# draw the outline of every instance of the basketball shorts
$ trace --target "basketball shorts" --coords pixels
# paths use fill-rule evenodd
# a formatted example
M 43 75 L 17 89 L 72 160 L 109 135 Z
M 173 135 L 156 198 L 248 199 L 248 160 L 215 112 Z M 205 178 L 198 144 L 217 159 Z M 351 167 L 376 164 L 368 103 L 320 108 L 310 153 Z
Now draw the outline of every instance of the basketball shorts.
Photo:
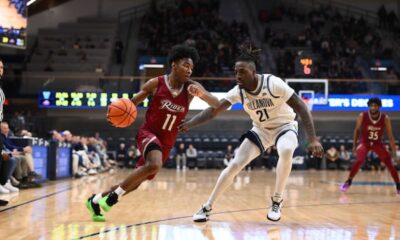
M 272 129 L 268 129 L 254 126 L 254 127 L 245 134 L 239 139 L 243 142 L 244 138 L 247 138 L 252 142 L 258 146 L 261 152 L 261 154 L 263 153 L 270 147 L 277 144 L 278 141 L 281 136 L 290 131 L 294 132 L 297 137 L 298 133 L 298 125 L 297 121 L 294 121 L 277 128 Z
M 145 159 L 146 155 L 150 150 L 159 149 L 161 150 L 162 154 L 162 160 L 163 164 L 168 160 L 170 151 L 172 147 L 173 146 L 165 146 L 154 133 L 146 129 L 142 128 L 138 131 L 136 138 L 137 147 L 141 153 L 141 155 L 137 163 L 136 162 L 136 167 L 143 166 L 145 163 Z M 153 179 L 155 175 L 148 177 L 149 180 Z

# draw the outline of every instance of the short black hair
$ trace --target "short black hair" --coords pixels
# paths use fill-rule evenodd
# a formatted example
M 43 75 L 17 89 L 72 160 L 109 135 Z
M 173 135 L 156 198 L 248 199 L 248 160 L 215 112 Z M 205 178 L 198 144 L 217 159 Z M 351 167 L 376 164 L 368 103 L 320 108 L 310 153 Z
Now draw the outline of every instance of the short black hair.
M 239 48 L 239 55 L 235 60 L 235 62 L 241 61 L 245 62 L 254 63 L 255 66 L 258 67 L 260 62 L 260 55 L 261 49 L 259 49 L 255 48 L 252 44 L 248 43 L 244 43 L 246 44 L 242 44 Z
M 369 99 L 367 105 L 368 103 L 368 107 L 369 106 L 374 103 L 378 105 L 380 107 L 382 107 L 382 103 L 380 98 L 376 97 L 372 98 Z
M 171 67 L 172 62 L 176 62 L 177 61 L 186 58 L 191 58 L 194 64 L 199 60 L 199 55 L 197 50 L 193 47 L 191 47 L 187 45 L 179 44 L 181 45 L 177 45 L 173 46 L 168 55 L 168 62 Z

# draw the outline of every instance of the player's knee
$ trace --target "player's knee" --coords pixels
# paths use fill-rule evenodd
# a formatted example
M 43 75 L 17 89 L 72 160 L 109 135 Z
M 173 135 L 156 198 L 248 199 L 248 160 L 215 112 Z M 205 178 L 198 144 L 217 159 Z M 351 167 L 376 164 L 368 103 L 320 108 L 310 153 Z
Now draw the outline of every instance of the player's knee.
M 155 174 L 159 172 L 162 166 L 162 161 L 154 160 L 147 162 L 147 164 L 145 166 L 146 169 L 149 174 L 151 175 Z
M 279 156 L 282 158 L 288 158 L 288 159 L 292 157 L 295 149 L 291 146 L 280 146 L 280 149 L 278 151 Z
M 229 165 L 227 169 L 227 171 L 232 172 L 236 172 L 240 171 L 241 167 L 238 163 L 233 160 Z

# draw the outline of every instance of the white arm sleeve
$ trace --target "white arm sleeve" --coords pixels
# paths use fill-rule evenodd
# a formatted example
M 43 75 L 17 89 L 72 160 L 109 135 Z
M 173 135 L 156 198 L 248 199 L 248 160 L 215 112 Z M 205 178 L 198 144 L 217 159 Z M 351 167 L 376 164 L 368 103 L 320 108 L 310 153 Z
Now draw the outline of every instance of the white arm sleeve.
M 277 76 L 272 76 L 271 75 L 269 85 L 270 83 L 270 90 L 273 95 L 283 99 L 286 103 L 292 95 L 293 95 L 294 91 L 289 85 L 280 78 L 276 77 Z
M 224 98 L 225 99 L 233 105 L 236 103 L 241 102 L 240 91 L 240 90 L 238 86 L 236 86 L 230 90 L 226 95 Z

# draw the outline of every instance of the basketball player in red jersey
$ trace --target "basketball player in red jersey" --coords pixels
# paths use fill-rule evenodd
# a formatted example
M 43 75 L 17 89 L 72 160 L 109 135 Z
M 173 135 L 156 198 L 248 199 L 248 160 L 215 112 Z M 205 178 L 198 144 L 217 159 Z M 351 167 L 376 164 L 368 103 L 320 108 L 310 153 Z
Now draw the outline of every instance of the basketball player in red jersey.
M 389 153 L 386 149 L 382 141 L 384 129 L 386 129 L 392 152 L 392 158 L 397 161 L 395 142 L 392 130 L 391 122 L 388 116 L 380 111 L 380 107 L 382 106 L 380 98 L 371 98 L 368 102 L 369 111 L 360 114 L 357 120 L 353 138 L 353 152 L 356 156 L 356 161 L 352 167 L 347 181 L 341 185 L 340 189 L 342 192 L 346 192 L 352 184 L 352 180 L 364 162 L 368 152 L 373 151 L 379 156 L 380 160 L 384 162 L 396 184 L 397 194 L 400 194 L 400 183 L 398 174 L 391 161 L 391 157 Z M 358 140 L 359 144 L 357 145 Z
M 171 67 L 171 74 L 162 76 L 151 79 L 144 84 L 140 92 L 135 95 L 131 100 L 135 105 L 139 104 L 150 95 L 152 95 L 152 99 L 149 107 L 146 113 L 145 121 L 138 131 L 136 138 L 137 145 L 140 150 L 142 155 L 137 164 L 137 168 L 120 184 L 112 187 L 107 191 L 94 195 L 87 200 L 86 205 L 90 212 L 93 221 L 105 221 L 105 217 L 101 213 L 100 208 L 108 212 L 112 206 L 116 204 L 121 196 L 138 188 L 142 182 L 153 179 L 160 170 L 163 164 L 168 158 L 170 150 L 174 146 L 178 130 L 177 126 L 183 121 L 188 112 L 189 105 L 195 95 L 206 102 L 212 107 L 216 107 L 219 103 L 218 99 L 205 90 L 199 83 L 190 80 L 194 64 L 199 57 L 196 49 L 183 45 L 177 45 L 169 52 L 168 61 Z

